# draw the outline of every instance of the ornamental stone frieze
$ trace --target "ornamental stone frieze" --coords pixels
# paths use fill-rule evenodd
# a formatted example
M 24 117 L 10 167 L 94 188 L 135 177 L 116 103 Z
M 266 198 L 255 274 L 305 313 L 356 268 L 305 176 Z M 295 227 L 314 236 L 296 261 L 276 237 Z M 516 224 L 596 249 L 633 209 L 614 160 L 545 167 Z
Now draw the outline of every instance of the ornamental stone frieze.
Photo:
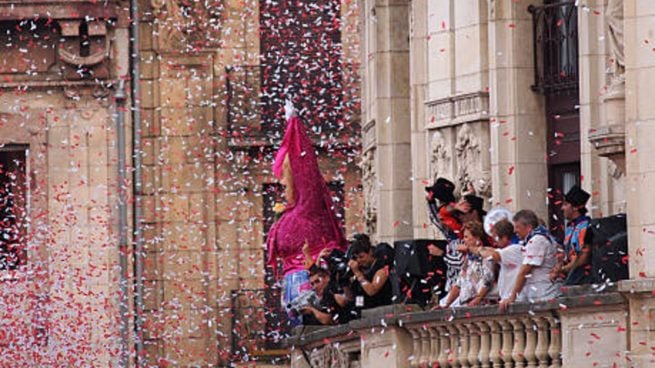
M 196 2 L 177 0 L 151 0 L 150 5 L 156 19 L 154 23 L 157 27 L 158 48 L 162 51 L 179 52 L 196 52 L 206 48 L 221 47 L 222 25 L 222 17 L 224 9 L 223 0 L 194 1 Z
M 475 92 L 427 102 L 425 104 L 427 110 L 425 126 L 428 133 L 429 153 L 428 161 L 430 178 L 434 180 L 440 176 L 449 178 L 455 182 L 459 191 L 468 191 L 472 189 L 480 196 L 487 197 L 491 196 L 491 185 L 489 157 L 489 152 L 482 147 L 489 147 L 488 137 L 489 105 L 489 95 L 485 92 Z
M 483 146 L 481 139 L 484 135 L 474 131 L 470 124 L 463 124 L 459 129 L 457 133 L 457 139 L 455 146 L 457 169 L 456 184 L 462 189 L 467 189 L 472 187 L 477 195 L 487 197 L 491 196 L 491 188 L 490 167 L 484 167 L 484 162 L 489 160 L 483 160 L 483 155 L 489 155 L 489 151 L 483 152 L 482 148 Z

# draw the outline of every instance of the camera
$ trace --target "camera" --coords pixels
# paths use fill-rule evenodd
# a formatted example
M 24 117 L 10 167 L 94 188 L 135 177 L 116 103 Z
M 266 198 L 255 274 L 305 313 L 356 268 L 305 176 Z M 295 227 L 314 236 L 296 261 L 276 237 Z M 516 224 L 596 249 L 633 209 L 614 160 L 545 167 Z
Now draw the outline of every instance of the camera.
M 301 313 L 301 311 L 309 306 L 314 306 L 318 304 L 318 298 L 314 291 L 306 291 L 295 298 L 288 303 L 286 307 L 289 312 L 292 316 L 299 316 Z

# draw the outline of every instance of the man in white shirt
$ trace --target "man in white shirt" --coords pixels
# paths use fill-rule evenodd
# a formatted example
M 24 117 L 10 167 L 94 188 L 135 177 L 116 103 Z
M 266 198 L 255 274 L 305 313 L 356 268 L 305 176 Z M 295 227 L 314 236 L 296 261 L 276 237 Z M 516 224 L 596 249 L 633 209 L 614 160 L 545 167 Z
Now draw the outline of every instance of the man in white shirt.
M 560 293 L 561 283 L 552 281 L 550 275 L 551 270 L 555 267 L 558 261 L 557 256 L 557 245 L 553 243 L 544 227 L 539 226 L 538 218 L 534 212 L 529 210 L 521 210 L 515 214 L 513 219 L 515 232 L 521 240 L 523 245 L 523 260 L 510 296 L 500 302 L 500 310 L 506 310 L 509 305 L 517 300 L 519 294 L 523 292 L 527 301 L 532 302 L 544 301 L 557 297 Z

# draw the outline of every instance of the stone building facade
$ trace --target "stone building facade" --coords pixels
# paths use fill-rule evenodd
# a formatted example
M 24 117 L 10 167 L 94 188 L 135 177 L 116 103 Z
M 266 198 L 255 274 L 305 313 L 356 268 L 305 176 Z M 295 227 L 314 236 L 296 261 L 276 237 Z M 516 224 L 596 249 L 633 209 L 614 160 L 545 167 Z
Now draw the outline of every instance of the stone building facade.
M 649 323 L 653 302 L 650 291 L 655 270 L 647 261 L 653 244 L 654 219 L 649 205 L 654 202 L 649 186 L 655 175 L 651 164 L 654 118 L 649 97 L 655 72 L 652 39 L 655 30 L 654 3 L 642 1 L 445 0 L 361 0 L 360 5 L 363 29 L 362 47 L 363 173 L 367 228 L 382 242 L 408 238 L 434 238 L 425 203 L 425 190 L 439 175 L 455 181 L 459 192 L 472 190 L 487 199 L 486 208 L 501 206 L 514 211 L 526 208 L 535 210 L 557 232 L 563 223 L 556 207 L 565 191 L 577 182 L 592 195 L 589 206 L 593 217 L 628 213 L 630 280 L 621 283 L 628 311 L 617 323 L 629 325 L 624 340 L 602 339 L 610 355 L 627 351 L 634 366 L 646 367 L 653 364 L 645 346 L 651 346 L 655 337 L 641 326 Z M 566 347 L 570 353 L 578 351 L 574 345 Z
M 278 122 L 277 133 L 264 125 L 260 107 L 267 102 L 262 73 L 262 26 L 259 1 L 223 0 L 198 2 L 163 0 L 68 1 L 38 0 L 0 3 L 0 19 L 3 59 L 0 63 L 0 154 L 4 171 L 11 167 L 21 175 L 7 185 L 21 189 L 13 207 L 21 211 L 22 265 L 14 270 L 0 269 L 1 305 L 9 307 L 0 320 L 0 366 L 119 366 L 126 361 L 144 366 L 221 366 L 233 362 L 258 360 L 285 360 L 286 354 L 268 340 L 278 340 L 267 300 L 275 300 L 275 289 L 264 265 L 265 229 L 272 220 L 272 205 L 279 201 L 279 185 L 269 169 L 283 126 Z M 346 234 L 361 230 L 363 210 L 359 170 L 359 84 L 358 79 L 359 51 L 357 2 L 332 0 L 330 24 L 335 29 L 333 63 L 342 67 L 338 107 L 341 121 L 331 121 L 333 131 L 313 125 L 322 171 L 335 192 Z M 126 196 L 128 242 L 120 248 L 121 195 Z M 135 268 L 132 233 L 139 229 L 143 278 Z M 132 99 L 130 77 L 135 63 L 132 57 L 138 57 L 140 95 Z M 119 155 L 116 122 L 119 115 L 124 118 L 125 151 Z M 139 37 L 133 37 L 131 7 L 138 5 Z M 120 156 L 127 159 L 126 177 L 119 181 Z M 134 105 L 139 111 L 141 128 L 133 131 Z M 134 301 L 139 284 L 143 291 L 142 311 Z M 133 171 L 140 173 L 141 185 L 135 189 Z M 129 50 L 134 40 L 138 50 Z

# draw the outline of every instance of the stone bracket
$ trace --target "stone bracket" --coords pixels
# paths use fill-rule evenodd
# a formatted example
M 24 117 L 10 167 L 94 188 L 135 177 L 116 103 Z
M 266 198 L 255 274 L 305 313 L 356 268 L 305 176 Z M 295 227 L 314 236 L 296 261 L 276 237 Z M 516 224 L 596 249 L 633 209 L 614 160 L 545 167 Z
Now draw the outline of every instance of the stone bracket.
M 621 173 L 625 173 L 625 129 L 623 125 L 617 124 L 613 124 L 594 129 L 589 129 L 588 140 L 596 149 L 599 156 L 607 158 L 613 162 Z

